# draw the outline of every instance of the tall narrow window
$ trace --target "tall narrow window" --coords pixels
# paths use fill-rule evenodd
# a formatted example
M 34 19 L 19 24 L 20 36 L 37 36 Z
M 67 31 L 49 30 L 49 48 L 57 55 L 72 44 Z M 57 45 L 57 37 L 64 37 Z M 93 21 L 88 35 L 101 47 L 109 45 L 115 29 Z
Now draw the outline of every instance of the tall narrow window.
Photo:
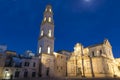
M 48 54 L 50 54 L 50 46 L 48 46 Z
M 21 72 L 17 71 L 15 73 L 15 78 L 18 78 L 20 73 Z
M 44 21 L 46 21 L 46 17 L 44 17 Z
M 93 58 L 95 55 L 93 50 L 92 53 Z
M 25 79 L 28 75 L 28 72 L 26 70 L 24 73 L 24 77 Z
M 50 12 L 53 12 L 51 11 L 53 10 L 49 9 Z
M 32 77 L 35 77 L 36 76 L 36 72 L 32 72 Z
M 101 56 L 102 53 L 102 50 L 99 51 Z
M 50 38 L 52 36 L 52 32 L 53 31 L 49 30 L 48 35 Z
M 41 34 L 42 37 L 44 33 L 42 29 Z
M 36 65 L 35 61 L 33 64 L 33 67 L 37 66 Z
M 50 23 L 52 19 L 51 18 L 50 16 L 48 19 L 48 20 Z
M 39 55 L 41 53 L 42 49 L 41 45 L 39 48 Z

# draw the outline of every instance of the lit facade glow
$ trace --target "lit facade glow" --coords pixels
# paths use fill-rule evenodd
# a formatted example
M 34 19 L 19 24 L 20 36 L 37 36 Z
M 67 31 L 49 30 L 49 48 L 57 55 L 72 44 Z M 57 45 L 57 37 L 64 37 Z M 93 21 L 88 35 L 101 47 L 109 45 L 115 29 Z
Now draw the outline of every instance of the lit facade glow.
M 51 50 L 50 46 L 48 46 L 48 54 L 50 54 L 50 50 Z
M 42 49 L 41 45 L 39 48 L 39 55 L 41 53 Z
M 50 38 L 52 36 L 52 32 L 53 31 L 49 30 L 48 35 Z
M 21 79 L 27 79 L 38 78 L 40 74 L 42 78 L 43 77 L 50 77 L 51 79 L 55 77 L 55 79 L 62 78 L 66 79 L 66 77 L 71 79 L 71 78 L 75 77 L 74 78 L 82 79 L 83 77 L 86 78 L 109 78 L 120 77 L 120 58 L 117 59 L 113 57 L 112 48 L 111 44 L 110 43 L 107 39 L 102 42 L 103 43 L 93 45 L 86 47 L 85 48 L 82 44 L 78 43 L 74 46 L 74 51 L 71 52 L 64 50 L 56 52 L 54 52 L 54 24 L 49 24 L 48 20 L 48 15 L 51 18 L 52 18 L 52 22 L 54 21 L 53 18 L 53 14 L 47 11 L 44 15 L 44 17 L 47 16 L 47 21 L 43 24 L 41 26 L 41 32 L 38 41 L 38 48 L 37 50 L 38 56 L 35 56 L 29 59 L 24 56 L 22 58 L 18 58 L 20 59 L 20 64 L 19 68 L 12 65 L 11 67 L 7 66 L 7 68 L 5 65 L 8 60 L 6 58 L 4 54 L 3 57 L 0 54 L 0 79 L 2 79 L 6 80 L 11 79 L 11 76 L 13 76 L 13 79 L 17 79 L 16 80 L 20 78 Z M 10 52 L 6 54 L 9 55 L 16 55 L 16 53 L 15 52 L 11 53 Z M 49 7 L 48 5 L 46 10 L 49 10 L 50 6 Z M 16 72 L 18 72 L 20 73 L 17 73 L 17 78 L 16 77 Z M 14 62 L 11 62 L 11 64 L 14 64 Z M 44 37 L 43 34 L 43 30 L 44 32 Z M 25 65 L 21 65 L 21 63 L 23 64 Z M 12 56 L 10 59 L 13 58 Z M 50 19 L 49 21 L 51 21 L 51 19 Z M 43 20 L 42 21 L 43 23 Z M 51 37 L 53 38 L 50 38 Z M 34 74 L 36 75 L 33 75 Z
M 53 10 L 49 9 L 50 12 L 53 12 L 51 11 Z
M 44 33 L 44 32 L 42 29 L 41 34 L 42 37 Z
M 50 16 L 48 19 L 48 20 L 50 23 L 52 19 L 51 18 Z
M 46 20 L 46 16 L 44 19 L 44 23 Z

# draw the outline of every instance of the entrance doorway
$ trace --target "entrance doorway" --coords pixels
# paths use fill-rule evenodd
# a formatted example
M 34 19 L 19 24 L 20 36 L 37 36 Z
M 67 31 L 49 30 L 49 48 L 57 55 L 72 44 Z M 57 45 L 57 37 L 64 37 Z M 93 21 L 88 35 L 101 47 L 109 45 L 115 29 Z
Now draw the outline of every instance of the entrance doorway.
M 46 76 L 50 77 L 49 76 L 49 68 L 47 68 L 46 72 Z
M 78 70 L 77 75 L 82 77 L 82 73 L 81 68 L 78 68 Z

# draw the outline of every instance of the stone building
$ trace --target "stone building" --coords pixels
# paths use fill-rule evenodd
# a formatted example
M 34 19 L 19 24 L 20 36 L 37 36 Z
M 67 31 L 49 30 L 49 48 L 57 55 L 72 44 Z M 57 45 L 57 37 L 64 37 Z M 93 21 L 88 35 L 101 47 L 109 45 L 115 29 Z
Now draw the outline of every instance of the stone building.
M 54 48 L 54 23 L 53 16 L 52 7 L 49 5 L 48 5 L 45 10 L 43 20 L 41 24 L 40 32 L 41 32 L 39 37 L 38 44 L 38 53 L 40 60 L 41 65 L 40 70 L 41 68 L 40 72 L 40 75 L 45 77 L 48 76 L 52 76 L 50 77 L 54 76 L 54 54 L 53 56 Z
M 25 56 L 21 57 L 16 55 L 16 52 L 12 51 L 14 52 L 10 51 L 5 51 L 4 55 L 1 55 L 0 58 L 0 79 L 9 79 L 13 78 L 11 79 L 26 78 L 33 78 L 38 77 L 39 71 L 39 58 L 37 57 L 23 57 Z
M 117 63 L 116 65 L 115 60 L 113 56 L 112 50 L 112 46 L 111 46 L 109 41 L 106 38 L 103 43 L 98 44 L 94 45 L 84 48 L 83 45 L 79 44 L 79 43 L 74 47 L 74 51 L 71 56 L 67 63 L 67 70 L 68 76 L 73 77 L 113 77 L 117 76 L 120 77 L 120 70 L 118 68 Z
M 114 76 L 120 77 L 120 71 L 118 65 L 119 61 L 118 59 L 116 64 L 115 59 L 113 56 L 112 49 L 112 47 L 110 43 L 106 38 L 102 43 L 93 45 L 91 46 L 85 47 L 81 44 L 77 43 L 74 48 L 74 51 L 72 52 L 65 51 L 65 50 L 57 52 L 54 52 L 54 25 L 53 14 L 52 7 L 49 5 L 48 5 L 45 10 L 43 18 L 42 23 L 41 22 L 40 34 L 38 42 L 38 52 L 41 66 L 40 69 L 40 75 L 43 77 L 48 77 L 46 76 L 55 77 L 66 77 L 64 76 L 73 77 L 116 77 Z
M 0 45 L 0 54 L 4 53 L 7 49 L 7 46 L 5 45 Z
M 13 79 L 24 78 L 29 78 L 48 77 L 60 77 L 58 78 L 72 77 L 76 78 L 89 77 L 93 78 L 94 77 L 120 77 L 120 58 L 115 59 L 113 55 L 112 48 L 111 44 L 110 43 L 106 38 L 102 43 L 93 45 L 92 46 L 84 47 L 82 44 L 78 43 L 75 45 L 74 50 L 75 51 L 71 52 L 64 50 L 56 52 L 54 52 L 54 39 L 55 41 L 54 32 L 54 23 L 52 7 L 51 5 L 47 5 L 44 13 L 42 22 L 40 28 L 40 32 L 38 41 L 37 56 L 36 56 L 31 52 L 28 51 L 25 56 L 17 56 L 16 52 L 12 51 L 5 51 L 5 54 L 3 54 L 3 50 L 7 49 L 4 47 L 3 46 L 1 50 L 2 54 L 0 54 L 0 79 L 9 79 L 12 77 Z
M 66 55 L 58 53 L 56 53 L 54 52 L 55 57 L 55 61 L 54 65 L 55 67 L 54 68 L 54 72 L 56 77 L 66 77 L 67 75 L 67 64 L 66 66 L 67 62 L 67 58 Z
M 38 77 L 39 71 L 39 59 L 37 57 L 33 57 L 31 58 L 25 58 L 21 59 L 21 63 L 22 61 L 21 65 L 21 69 L 22 69 L 20 73 L 21 78 L 33 78 Z

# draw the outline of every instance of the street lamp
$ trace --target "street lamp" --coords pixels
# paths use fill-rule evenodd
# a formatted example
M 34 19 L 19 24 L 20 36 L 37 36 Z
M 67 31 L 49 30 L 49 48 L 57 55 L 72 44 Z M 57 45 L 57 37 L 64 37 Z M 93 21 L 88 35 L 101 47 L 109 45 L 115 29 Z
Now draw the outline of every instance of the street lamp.
M 5 70 L 5 79 L 10 79 L 10 74 L 8 70 Z

